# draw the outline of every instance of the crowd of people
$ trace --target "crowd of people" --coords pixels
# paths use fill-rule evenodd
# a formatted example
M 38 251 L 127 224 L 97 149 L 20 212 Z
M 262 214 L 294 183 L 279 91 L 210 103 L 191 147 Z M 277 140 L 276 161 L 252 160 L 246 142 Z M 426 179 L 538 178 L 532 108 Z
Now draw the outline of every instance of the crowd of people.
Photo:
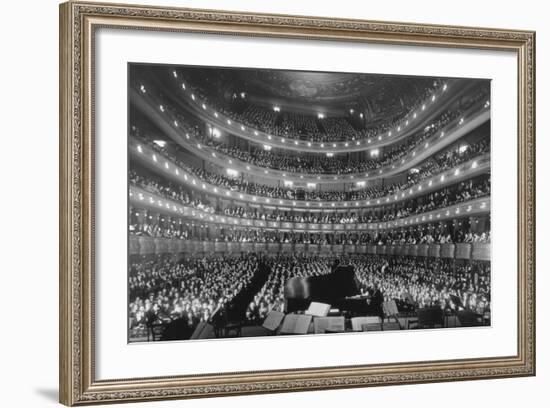
M 233 256 L 214 256 L 176 261 L 170 257 L 158 255 L 149 259 L 134 260 L 129 267 L 129 329 L 148 326 L 154 322 L 166 322 L 181 318 L 191 327 L 210 320 L 217 310 L 230 303 L 250 282 L 258 272 L 259 260 L 255 254 Z M 346 263 L 354 265 L 357 287 L 362 294 L 370 294 L 375 287 L 381 291 L 384 299 L 411 303 L 416 308 L 436 306 L 446 309 L 466 308 L 480 314 L 490 313 L 491 289 L 490 263 L 479 261 L 462 262 L 436 258 L 372 255 L 355 255 L 346 259 Z M 244 318 L 251 324 L 261 324 L 270 310 L 284 310 L 284 285 L 292 277 L 309 277 L 330 274 L 335 257 L 322 258 L 317 256 L 275 254 L 261 260 L 270 270 L 265 282 L 249 302 Z
M 141 219 L 133 219 L 129 224 L 129 234 L 140 236 L 149 236 L 155 238 L 165 238 L 219 242 L 260 243 L 282 243 L 328 245 L 367 245 L 436 244 L 459 243 L 486 243 L 491 241 L 490 231 L 475 231 L 469 226 L 452 227 L 448 225 L 438 225 L 424 228 L 387 230 L 374 233 L 370 232 L 351 231 L 341 232 L 319 232 L 277 231 L 273 230 L 232 227 L 222 227 L 208 231 L 203 228 L 194 229 L 194 224 L 157 217 L 146 216 Z
M 155 238 L 163 238 L 187 240 L 190 239 L 198 239 L 199 237 L 193 234 L 193 224 L 187 220 L 177 217 L 173 217 L 147 210 L 141 209 L 131 206 L 129 209 L 128 226 L 129 234 L 137 236 L 145 236 Z
M 347 212 L 343 213 L 333 212 L 328 213 L 312 212 L 308 213 L 302 212 L 294 212 L 278 210 L 268 211 L 261 211 L 256 208 L 237 206 L 228 206 L 222 211 L 225 215 L 233 217 L 273 221 L 304 223 L 344 224 L 367 222 L 368 218 L 360 214 L 353 212 Z
M 132 243 L 150 241 L 135 236 L 202 242 L 284 244 L 264 245 L 264 249 L 279 248 L 283 253 L 202 254 L 197 248 L 255 248 L 259 253 L 261 245 L 200 245 L 189 242 L 179 244 L 199 252 L 191 254 L 131 255 L 128 264 L 129 330 L 180 320 L 192 329 L 200 322 L 210 322 L 217 312 L 241 301 L 246 306 L 244 318 L 251 324 L 260 324 L 271 310 L 284 310 L 284 285 L 290 278 L 318 276 L 330 273 L 336 251 L 358 252 L 344 258 L 355 267 L 355 276 L 360 293 L 366 294 L 378 288 L 386 300 L 394 299 L 420 308 L 433 306 L 455 309 L 459 305 L 480 314 L 490 313 L 491 263 L 419 256 L 358 255 L 362 252 L 402 253 L 393 246 L 389 251 L 379 246 L 432 244 L 491 243 L 490 216 L 462 211 L 459 216 L 445 215 L 441 221 L 383 230 L 359 228 L 350 224 L 372 224 L 402 219 L 443 209 L 491 195 L 491 179 L 484 169 L 480 174 L 459 182 L 465 174 L 456 167 L 471 161 L 481 162 L 479 157 L 490 151 L 490 137 L 480 132 L 469 134 L 417 164 L 405 173 L 374 181 L 357 179 L 336 187 L 312 183 L 305 187 L 271 179 L 263 184 L 250 172 L 230 172 L 216 164 L 189 160 L 189 147 L 184 143 L 163 143 L 138 129 L 148 123 L 144 121 L 131 127 L 131 134 L 142 143 L 138 151 L 148 145 L 154 149 L 153 160 L 159 159 L 172 174 L 180 174 L 187 182 L 176 182 L 134 162 L 130 162 L 129 185 L 209 214 L 205 221 L 178 215 L 171 216 L 131 200 L 128 222 Z M 214 156 L 218 153 L 264 168 L 290 172 L 339 175 L 368 172 L 398 163 L 419 146 L 433 145 L 432 141 L 488 97 L 488 89 L 480 86 L 477 93 L 448 104 L 429 121 L 429 125 L 403 140 L 380 148 L 377 155 L 369 152 L 332 155 L 288 152 L 275 148 L 267 149 L 236 137 L 218 138 L 201 130 L 205 125 L 196 126 L 168 103 L 160 103 L 160 111 L 186 134 L 188 141 Z M 202 109 L 225 114 L 235 122 L 279 137 L 319 142 L 352 141 L 375 137 L 406 122 L 424 101 L 444 85 L 439 79 L 414 102 L 387 114 L 386 121 L 365 128 L 349 117 L 316 116 L 271 109 L 250 103 L 238 96 L 241 109 L 231 109 L 214 95 L 208 96 L 184 80 L 196 103 L 207 104 Z M 262 227 L 252 221 L 246 227 L 231 218 L 310 224 L 335 224 L 331 227 L 286 225 L 276 230 L 272 224 Z M 461 177 L 445 178 L 447 183 L 412 188 L 421 182 L 450 170 Z M 279 199 L 297 200 L 301 205 L 290 209 L 276 205 Z M 247 205 L 237 192 L 267 198 Z M 320 250 L 318 255 L 290 253 L 291 249 L 306 248 Z M 163 100 L 153 87 L 146 86 L 147 95 Z M 327 201 L 356 201 L 337 206 L 334 212 Z M 380 199 L 372 208 L 366 201 Z M 406 193 L 407 199 L 398 199 L 397 194 Z
M 490 310 L 490 294 L 491 286 L 490 263 L 473 261 L 463 264 L 458 264 L 452 260 L 438 259 L 425 259 L 410 257 L 400 257 L 374 256 L 358 262 L 352 261 L 356 269 L 356 275 L 361 287 L 361 291 L 365 293 L 371 288 L 377 286 L 382 292 L 385 299 L 412 300 L 416 308 L 439 306 L 443 309 L 447 308 L 456 309 L 459 305 L 455 304 L 450 295 L 458 297 L 462 306 L 483 315 Z
M 486 262 L 474 262 L 463 265 L 456 264 L 452 261 L 437 259 L 424 260 L 410 257 L 371 256 L 356 256 L 349 259 L 349 264 L 354 266 L 359 289 L 364 294 L 372 293 L 374 287 L 380 288 L 384 299 L 411 304 L 416 308 L 438 306 L 442 308 L 456 309 L 459 305 L 455 304 L 450 295 L 458 297 L 462 307 L 483 315 L 490 312 L 490 264 Z M 325 275 L 331 272 L 332 258 L 325 259 L 294 256 L 279 256 L 269 260 L 272 272 L 268 280 L 249 305 L 246 315 L 247 319 L 254 323 L 262 322 L 270 310 L 284 310 L 284 283 L 294 277 L 307 277 Z
M 315 201 L 349 201 L 378 198 L 387 195 L 391 195 L 412 185 L 436 173 L 468 160 L 488 150 L 488 142 L 481 141 L 462 151 L 449 151 L 435 156 L 424 163 L 413 173 L 409 172 L 407 183 L 378 184 L 346 191 L 323 191 L 281 186 L 271 186 L 246 180 L 242 177 L 234 177 L 191 166 L 164 151 L 154 143 L 148 144 L 166 156 L 174 163 L 196 176 L 200 180 L 216 186 L 231 190 L 270 198 L 289 199 L 299 199 Z
M 149 325 L 157 321 L 166 321 L 178 319 L 184 319 L 190 327 L 194 327 L 201 321 L 207 321 L 218 308 L 222 307 L 233 299 L 250 282 L 259 267 L 257 257 L 250 255 L 239 257 L 221 257 L 193 259 L 176 262 L 172 258 L 160 256 L 150 259 L 140 259 L 130 263 L 128 280 L 129 312 L 129 323 L 130 329 L 141 326 Z
M 373 233 L 361 232 L 316 233 L 308 232 L 284 232 L 268 230 L 246 230 L 234 229 L 223 230 L 219 237 L 213 240 L 225 242 L 283 243 L 327 245 L 355 245 L 359 244 L 388 245 L 413 244 L 432 244 L 490 242 L 490 232 L 474 233 L 469 230 L 458 229 L 454 231 L 448 231 L 436 233 L 413 231 Z
M 376 169 L 378 160 L 370 158 L 363 159 L 357 158 L 349 158 L 347 154 L 337 155 L 330 157 L 323 154 L 305 154 L 301 153 L 295 154 L 283 151 L 273 152 L 257 147 L 252 148 L 248 151 L 242 150 L 237 147 L 228 147 L 223 144 L 212 139 L 204 139 L 203 142 L 207 145 L 214 148 L 219 152 L 247 163 L 250 163 L 259 167 L 297 173 L 322 174 L 351 174 Z
M 329 158 L 323 155 L 292 155 L 287 152 L 265 151 L 260 148 L 254 148 L 249 153 L 207 138 L 195 126 L 193 134 L 214 147 L 224 153 L 259 166 L 294 172 L 306 171 L 310 173 L 323 174 L 346 174 L 374 170 L 388 165 L 398 160 L 432 136 L 438 131 L 467 111 L 474 105 L 488 97 L 488 89 L 480 88 L 477 92 L 465 100 L 441 113 L 425 128 L 401 142 L 395 144 L 391 147 L 382 149 L 381 154 L 376 157 L 358 158 L 340 157 L 336 156 Z M 250 117 L 270 128 L 272 134 L 283 137 L 299 137 L 305 129 L 317 136 L 316 141 L 322 140 L 331 141 L 330 135 L 334 135 L 339 141 L 341 135 L 346 140 L 355 140 L 357 135 L 348 133 L 343 130 L 353 128 L 345 118 L 327 118 L 321 121 L 317 118 L 301 114 L 288 112 L 275 112 L 252 104 L 245 112 L 250 112 Z M 181 126 L 185 126 L 186 120 L 176 111 L 167 106 L 163 105 L 165 114 L 170 113 Z M 230 116 L 236 121 L 251 125 L 246 119 L 247 115 L 238 115 L 232 112 Z M 323 121 L 327 121 L 330 133 L 321 133 Z M 379 125 L 376 132 L 369 128 L 367 134 L 376 134 L 380 127 L 384 128 L 389 124 Z M 276 126 L 283 123 L 285 126 Z
M 406 108 L 400 109 L 389 119 L 386 114 L 385 120 L 370 126 L 353 126 L 347 117 L 320 117 L 316 115 L 301 114 L 294 112 L 289 112 L 283 109 L 274 109 L 255 104 L 247 104 L 246 108 L 241 111 L 230 108 L 223 100 L 216 96 L 216 86 L 207 91 L 198 86 L 193 86 L 193 81 L 186 81 L 186 90 L 192 93 L 198 99 L 236 122 L 272 135 L 318 142 L 331 142 L 347 140 L 356 140 L 376 136 L 405 123 L 413 112 L 428 101 L 445 84 L 439 79 L 435 79 L 420 93 L 416 95 L 415 99 L 407 98 Z M 233 100 L 243 101 L 235 94 Z
M 234 217 L 276 221 L 318 223 L 368 223 L 389 221 L 442 208 L 462 202 L 490 195 L 491 190 L 490 177 L 482 176 L 464 181 L 424 195 L 418 196 L 409 200 L 385 207 L 381 206 L 373 210 L 351 211 L 343 213 L 335 212 L 329 214 L 312 212 L 308 213 L 301 213 L 275 210 L 271 211 L 264 211 L 257 208 L 232 205 L 224 208 L 216 208 L 208 202 L 200 199 L 192 198 L 184 188 L 165 180 L 155 179 L 149 176 L 138 175 L 135 171 L 131 171 L 129 175 L 130 183 L 141 187 L 146 190 L 183 203 L 210 213 L 221 213 L 228 216 Z M 352 191 L 350 192 L 317 192 L 317 198 L 329 199 L 333 200 L 338 196 L 341 200 L 362 198 L 361 191 Z M 200 169 L 196 169 L 196 175 L 218 186 L 233 187 L 224 184 L 224 179 L 235 180 L 224 176 L 208 173 Z M 306 195 L 306 200 L 312 197 Z
M 328 261 L 314 256 L 285 256 L 281 255 L 267 260 L 271 269 L 271 273 L 265 283 L 249 304 L 246 311 L 246 320 L 253 324 L 261 324 L 271 310 L 284 311 L 285 304 L 284 299 L 284 285 L 290 278 L 299 277 L 305 278 L 314 276 L 325 275 L 331 272 Z
M 204 145 L 212 148 L 220 153 L 260 167 L 298 173 L 321 174 L 333 174 L 337 175 L 352 174 L 375 170 L 391 164 L 431 137 L 448 124 L 460 116 L 464 109 L 448 110 L 438 116 L 432 124 L 401 142 L 386 148 L 381 149 L 379 154 L 375 156 L 370 156 L 367 150 L 363 155 L 355 153 L 350 155 L 346 153 L 333 155 L 329 157 L 325 154 L 314 154 L 294 153 L 290 151 L 276 150 L 267 150 L 257 145 L 251 146 L 248 150 L 235 146 L 230 146 L 222 140 L 214 137 L 205 135 L 198 127 L 193 128 L 192 135 Z
M 214 213 L 215 209 L 207 201 L 191 197 L 186 189 L 182 186 L 176 184 L 164 179 L 156 179 L 150 176 L 139 175 L 136 171 L 130 170 L 128 173 L 128 178 L 130 185 L 135 185 L 149 192 L 154 193 L 200 210 L 210 213 Z
M 369 237 L 369 233 L 315 233 L 291 231 L 286 232 L 261 229 L 238 229 L 232 228 L 230 229 L 223 229 L 217 239 L 223 242 L 239 242 L 244 243 L 248 242 L 261 243 L 278 243 L 307 244 L 328 245 L 351 244 L 363 244 L 368 243 Z
M 299 139 L 314 142 L 332 142 L 346 140 L 355 140 L 364 137 L 364 130 L 355 128 L 346 117 L 328 117 L 321 119 L 317 116 L 301 114 L 293 112 L 277 112 L 258 105 L 251 104 L 240 114 L 233 112 L 225 112 L 225 114 L 237 122 L 242 123 L 252 128 L 260 130 L 271 135 L 292 139 Z M 371 132 L 377 132 L 375 127 Z
M 129 223 L 129 232 L 131 235 L 142 236 L 146 236 L 156 238 L 165 238 L 186 240 L 189 239 L 193 239 L 193 235 L 188 228 L 186 228 L 184 223 L 165 223 L 162 221 L 154 220 L 134 220 Z
M 367 223 L 388 221 L 445 207 L 466 201 L 490 195 L 490 178 L 483 177 L 478 179 L 471 179 L 426 195 L 394 205 L 390 208 L 381 211 L 365 209 L 359 212 L 352 211 L 344 212 L 318 213 L 312 212 L 308 213 L 277 210 L 269 212 L 250 207 L 234 206 L 227 207 L 222 211 L 225 215 L 234 217 L 287 222 L 310 223 L 348 224 L 353 223 Z
M 441 228 L 437 231 L 415 230 L 403 230 L 380 232 L 376 234 L 372 235 L 371 243 L 378 245 L 397 245 L 436 244 L 476 243 L 487 243 L 491 241 L 490 231 L 474 232 L 470 229 L 457 228 L 457 229 Z
M 376 222 L 383 221 L 389 221 L 446 207 L 463 202 L 490 195 L 491 189 L 490 178 L 486 177 L 482 177 L 475 179 L 470 179 L 434 192 L 399 204 L 394 208 L 387 210 L 380 214 L 372 216 L 372 221 Z
M 184 189 L 176 187 L 170 182 L 157 180 L 131 172 L 130 177 L 131 183 L 150 191 L 181 202 L 196 208 L 212 213 L 223 214 L 229 217 L 236 217 L 262 220 L 301 223 L 318 223 L 335 224 L 368 223 L 388 221 L 441 208 L 465 201 L 489 195 L 490 191 L 490 178 L 484 176 L 468 180 L 416 198 L 389 206 L 372 209 L 351 210 L 346 212 L 305 212 L 274 210 L 262 210 L 258 208 L 231 205 L 222 209 L 212 206 L 209 202 L 198 199 L 192 199 Z M 218 238 L 224 241 L 253 242 L 289 242 L 326 243 L 340 242 L 345 243 L 369 243 L 368 238 L 355 237 L 337 238 L 333 240 L 314 235 L 305 237 L 298 235 L 294 238 L 284 238 L 267 235 L 259 237 L 256 232 L 251 232 L 247 235 L 227 233 Z M 189 234 L 188 229 L 181 219 L 163 226 L 146 219 L 144 223 L 132 222 L 130 228 L 132 233 L 158 237 L 186 239 L 197 239 Z M 437 237 L 427 242 L 463 242 L 455 237 L 450 241 Z M 472 237 L 473 242 L 477 242 L 476 237 Z
M 465 145 L 455 146 L 451 149 L 444 151 L 433 156 L 426 160 L 417 169 L 407 172 L 407 182 L 396 186 L 394 190 L 390 190 L 387 194 L 394 194 L 400 189 L 404 190 L 421 181 L 435 175 L 460 165 L 481 155 L 490 152 L 490 142 L 487 137 L 476 142 Z

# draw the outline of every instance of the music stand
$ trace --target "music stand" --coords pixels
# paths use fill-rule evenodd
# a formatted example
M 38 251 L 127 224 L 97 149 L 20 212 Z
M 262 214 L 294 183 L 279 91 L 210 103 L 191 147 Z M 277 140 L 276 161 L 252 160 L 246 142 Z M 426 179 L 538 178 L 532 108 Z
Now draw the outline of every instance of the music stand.
M 389 321 L 389 317 L 393 317 L 399 326 L 400 330 L 402 328 L 398 318 L 398 314 L 399 312 L 395 300 L 390 300 L 392 301 L 383 302 L 382 305 L 382 309 L 385 317 L 387 316 Z M 383 325 L 383 320 L 382 323 Z

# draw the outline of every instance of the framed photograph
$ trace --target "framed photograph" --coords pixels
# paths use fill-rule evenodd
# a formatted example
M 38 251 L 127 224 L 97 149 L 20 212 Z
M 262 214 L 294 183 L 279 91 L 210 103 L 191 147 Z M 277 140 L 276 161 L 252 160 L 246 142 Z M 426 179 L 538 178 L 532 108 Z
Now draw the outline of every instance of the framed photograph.
M 309 390 L 535 375 L 535 32 L 170 8 L 71 2 L 60 5 L 60 402 L 69 405 Z

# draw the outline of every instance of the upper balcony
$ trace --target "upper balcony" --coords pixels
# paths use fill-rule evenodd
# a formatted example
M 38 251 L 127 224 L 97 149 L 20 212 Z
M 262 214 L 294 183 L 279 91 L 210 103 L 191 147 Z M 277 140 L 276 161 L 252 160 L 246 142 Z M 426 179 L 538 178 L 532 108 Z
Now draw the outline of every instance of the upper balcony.
M 420 137 L 416 145 L 396 157 L 395 161 L 385 165 L 365 171 L 343 174 L 322 174 L 287 171 L 261 167 L 222 153 L 213 147 L 207 146 L 195 139 L 191 133 L 187 131 L 179 118 L 173 115 L 169 109 L 156 101 L 154 97 L 147 93 L 138 93 L 134 91 L 133 103 L 159 127 L 165 135 L 197 156 L 223 168 L 230 168 L 240 173 L 260 175 L 264 178 L 275 180 L 288 180 L 296 186 L 305 186 L 314 184 L 331 184 L 343 182 L 360 182 L 390 177 L 408 170 L 437 152 L 455 142 L 480 126 L 490 120 L 490 105 L 487 100 L 483 99 L 477 102 L 461 115 L 445 125 L 428 138 Z M 323 153 L 332 155 L 335 150 L 331 149 Z M 368 148 L 374 150 L 376 145 Z
M 337 153 L 362 151 L 374 148 L 380 148 L 400 141 L 422 128 L 432 118 L 445 109 L 454 101 L 465 95 L 476 91 L 476 86 L 472 82 L 465 85 L 462 79 L 449 79 L 438 89 L 432 93 L 422 102 L 418 104 L 417 108 L 392 128 L 371 137 L 349 137 L 348 140 L 320 142 L 298 139 L 291 136 L 283 137 L 267 133 L 261 130 L 242 123 L 238 119 L 210 106 L 205 97 L 199 96 L 199 92 L 192 91 L 190 86 L 177 77 L 173 77 L 175 87 L 168 89 L 162 88 L 162 93 L 176 93 L 176 100 L 181 106 L 206 123 L 212 126 L 253 142 L 267 145 L 277 148 L 314 153 Z M 168 101 L 158 97 L 156 87 L 161 85 L 143 78 L 131 88 L 131 100 L 140 95 L 152 99 L 153 106 L 165 105 Z

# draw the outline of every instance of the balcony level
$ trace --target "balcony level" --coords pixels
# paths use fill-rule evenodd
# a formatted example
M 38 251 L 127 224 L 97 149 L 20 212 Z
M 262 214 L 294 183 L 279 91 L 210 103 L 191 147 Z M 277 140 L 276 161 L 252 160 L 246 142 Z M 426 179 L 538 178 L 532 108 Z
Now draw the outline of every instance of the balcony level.
M 214 126 L 253 142 L 267 144 L 283 149 L 321 153 L 325 153 L 329 148 L 335 153 L 358 151 L 362 151 L 368 148 L 380 148 L 395 143 L 404 139 L 425 126 L 429 120 L 445 109 L 454 101 L 474 90 L 472 86 L 464 86 L 460 79 L 449 79 L 444 86 L 429 97 L 399 125 L 388 131 L 372 137 L 351 141 L 317 142 L 291 138 L 286 139 L 280 136 L 272 135 L 245 125 L 209 106 L 208 102 L 202 99 L 191 90 L 183 87 L 178 83 L 176 87 L 178 93 L 177 97 L 193 115 Z M 154 98 L 153 92 L 140 92 L 135 89 L 131 89 L 131 99 L 137 98 L 139 94 L 146 96 L 153 106 L 163 102 Z M 170 91 L 167 89 L 162 89 L 165 93 Z M 146 84 L 143 89 L 148 89 Z
M 347 224 L 337 223 L 308 223 L 277 221 L 272 221 L 234 217 L 210 213 L 181 203 L 175 200 L 169 199 L 131 184 L 129 194 L 129 201 L 132 206 L 161 212 L 171 216 L 177 216 L 200 223 L 232 227 L 240 227 L 250 229 L 262 229 L 295 232 L 354 232 L 379 231 L 402 227 L 406 227 L 448 220 L 464 216 L 474 216 L 485 215 L 490 212 L 491 204 L 490 196 L 470 200 L 443 208 L 420 214 L 413 215 L 385 222 L 361 223 L 351 223 Z
M 294 243 L 263 243 L 219 242 L 192 240 L 182 240 L 166 238 L 158 238 L 130 235 L 129 244 L 129 255 L 176 254 L 184 253 L 196 255 L 209 254 L 218 254 L 223 255 L 247 253 L 255 252 L 273 256 L 281 253 L 294 254 L 298 253 L 317 256 L 352 255 L 365 255 L 418 256 L 434 258 L 486 261 L 491 261 L 491 243 L 423 244 L 384 245 L 358 244 L 343 244 L 327 245 Z
M 201 180 L 193 173 L 174 163 L 172 159 L 165 156 L 151 147 L 130 138 L 129 150 L 132 160 L 136 160 L 140 164 L 167 178 L 198 192 L 222 199 L 228 199 L 253 205 L 260 204 L 284 210 L 297 209 L 309 210 L 316 209 L 338 209 L 375 207 L 385 204 L 398 203 L 446 186 L 486 173 L 490 172 L 490 153 L 483 154 L 467 162 L 428 178 L 409 188 L 394 194 L 372 199 L 349 201 L 327 201 L 287 199 L 272 198 L 254 195 L 217 186 Z
M 266 169 L 224 154 L 211 147 L 205 146 L 179 127 L 178 122 L 169 116 L 168 112 L 160 110 L 158 106 L 148 103 L 144 97 L 137 95 L 133 100 L 138 109 L 156 124 L 166 136 L 198 157 L 224 168 L 228 167 L 245 174 L 260 174 L 266 178 L 276 180 L 286 179 L 296 184 L 303 183 L 317 183 L 324 184 L 373 180 L 392 176 L 404 172 L 460 139 L 490 120 L 490 108 L 484 101 L 475 105 L 461 116 L 448 124 L 426 140 L 418 144 L 406 154 L 388 165 L 372 170 L 353 173 L 336 175 L 286 171 L 274 169 Z M 339 153 L 331 148 L 323 149 L 324 153 Z M 377 146 L 368 146 L 369 150 Z

